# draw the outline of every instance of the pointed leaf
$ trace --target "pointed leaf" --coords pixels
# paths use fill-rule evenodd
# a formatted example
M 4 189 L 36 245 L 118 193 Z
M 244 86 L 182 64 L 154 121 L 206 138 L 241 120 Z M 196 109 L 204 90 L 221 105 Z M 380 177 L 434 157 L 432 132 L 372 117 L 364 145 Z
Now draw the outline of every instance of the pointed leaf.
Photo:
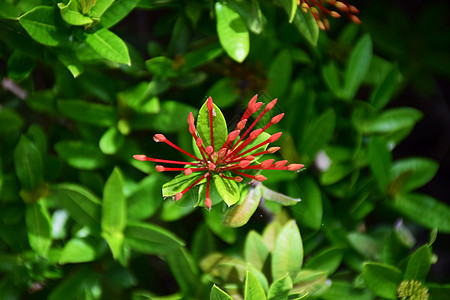
M 25 136 L 22 136 L 14 150 L 13 154 L 15 171 L 23 189 L 27 190 L 31 190 L 35 188 L 42 182 L 43 178 L 43 172 L 42 159 L 38 149 L 34 143 L 29 139 Z
M 383 112 L 375 118 L 365 121 L 360 127 L 363 133 L 369 134 L 378 133 L 392 133 L 404 129 L 410 128 L 415 125 L 415 123 L 421 119 L 424 115 L 418 110 L 413 108 L 405 107 L 400 107 L 387 110 Z
M 222 146 L 226 141 L 228 134 L 227 126 L 226 121 L 222 113 L 218 107 L 214 103 L 213 108 L 213 123 L 212 121 L 213 128 L 214 150 L 217 152 Z M 207 100 L 200 109 L 197 119 L 196 128 L 197 126 L 198 133 L 204 143 L 204 147 L 211 145 L 210 121 L 209 116 L 209 112 L 207 108 Z
M 314 230 L 319 230 L 322 225 L 323 210 L 322 197 L 320 190 L 316 182 L 310 177 L 305 177 L 297 183 L 299 186 L 299 194 L 302 199 L 302 203 L 291 208 L 290 208 L 296 220 L 301 224 L 305 226 Z
M 215 11 L 217 19 L 217 33 L 221 44 L 224 49 L 231 58 L 238 62 L 243 62 L 249 52 L 250 45 L 249 34 L 246 26 L 240 15 L 228 6 L 216 1 L 215 6 Z
M 364 278 L 364 281 L 368 288 L 375 294 L 383 298 L 390 299 L 397 299 L 397 288 L 400 283 L 402 279 L 402 275 L 401 271 L 394 267 L 386 264 L 372 262 L 368 262 L 363 265 L 362 277 Z
M 170 181 L 166 183 L 162 186 L 162 193 L 163 197 L 168 197 L 173 196 L 178 193 L 183 191 L 184 190 L 192 184 L 202 176 L 202 174 L 191 173 L 193 174 L 187 176 L 183 173 L 181 173 L 174 178 Z M 200 184 L 206 180 L 202 180 L 199 184 Z
M 75 168 L 86 170 L 91 170 L 100 168 L 106 164 L 106 158 L 97 146 L 93 144 L 86 143 L 82 141 L 61 140 L 54 145 L 54 147 L 59 156 L 64 160 L 71 166 Z
M 272 260 L 272 275 L 274 280 L 282 278 L 287 274 L 294 280 L 301 268 L 303 260 L 303 245 L 299 230 L 294 220 L 291 220 L 284 226 L 277 239 L 273 253 Z
M 341 263 L 344 253 L 343 249 L 334 247 L 330 247 L 320 252 L 313 256 L 306 262 L 305 267 L 309 269 L 327 271 L 328 275 L 334 273 Z
M 430 246 L 427 244 L 422 246 L 413 252 L 409 258 L 404 275 L 403 280 L 418 280 L 424 282 L 430 270 L 432 262 L 432 252 Z
M 388 104 L 391 99 L 394 92 L 398 84 L 397 78 L 399 74 L 398 66 L 394 65 L 387 75 L 386 75 L 384 79 L 379 85 L 372 93 L 370 98 L 370 102 L 375 109 L 380 110 Z
M 210 300 L 233 300 L 229 295 L 214 284 L 212 288 L 211 287 Z
M 290 292 L 293 287 L 293 284 L 291 279 L 290 276 L 286 275 L 286 276 L 275 281 L 271 284 L 268 294 L 268 299 L 271 300 L 283 300 L 288 299 L 288 296 Z
M 116 153 L 122 145 L 124 141 L 124 137 L 119 131 L 116 127 L 110 127 L 102 136 L 99 141 L 99 147 L 104 154 L 106 154 L 111 155 Z
M 94 261 L 97 255 L 98 248 L 95 246 L 100 246 L 90 242 L 86 239 L 78 238 L 72 238 L 65 244 L 60 255 L 58 262 L 59 264 L 74 263 L 78 263 L 89 262 Z
M 283 7 L 287 13 L 289 18 L 289 22 L 292 23 L 296 14 L 297 8 L 298 7 L 297 2 L 296 0 L 284 0 L 280 1 Z
M 26 213 L 25 217 L 27 228 L 28 238 L 30 246 L 35 252 L 41 256 L 46 257 L 52 242 L 52 226 L 50 217 L 48 212 L 45 206 L 40 201 L 26 207 Z
M 105 28 L 109 28 L 116 24 L 128 15 L 136 6 L 139 2 L 139 0 L 118 0 L 113 2 L 111 6 L 105 11 L 101 17 L 100 21 L 100 25 L 101 25 Z
M 319 28 L 315 19 L 310 11 L 305 12 L 301 9 L 296 9 L 294 18 L 293 22 L 297 29 L 303 36 L 311 45 L 316 46 L 319 36 Z
M 61 16 L 64 21 L 71 25 L 80 26 L 86 25 L 90 25 L 93 21 L 92 19 L 82 14 L 79 5 L 78 1 L 74 0 L 70 0 L 68 4 L 64 6 L 64 3 L 58 3 L 58 7 L 60 8 Z
M 122 63 L 130 65 L 131 63 L 127 47 L 125 43 L 122 39 L 112 32 L 105 28 L 103 28 L 91 34 L 86 33 L 86 37 L 85 42 L 90 46 L 99 54 L 106 59 L 115 62 Z
M 217 190 L 220 195 L 228 206 L 230 206 L 234 204 L 239 201 L 240 197 L 240 193 L 238 185 L 234 180 L 225 179 L 220 176 L 214 173 L 213 177 L 214 183 Z
M 266 261 L 268 258 L 270 251 L 264 243 L 262 238 L 257 232 L 252 230 L 248 234 L 245 243 L 244 251 L 244 255 L 246 262 L 251 264 L 259 270 L 262 270 Z
M 379 188 L 381 192 L 385 193 L 389 180 L 389 171 L 391 167 L 392 161 L 392 156 L 390 152 L 387 147 L 386 142 L 380 138 L 376 137 L 372 137 L 369 143 L 369 164 L 377 182 Z
M 243 196 L 243 200 L 226 212 L 223 222 L 224 225 L 230 227 L 240 227 L 246 224 L 257 209 L 259 204 L 261 200 L 261 189 L 258 187 L 249 187 L 247 191 L 241 191 L 241 199 Z
M 429 182 L 435 175 L 440 165 L 437 162 L 427 158 L 415 157 L 411 157 L 409 158 L 403 159 L 395 161 L 390 170 L 390 176 L 391 180 L 396 178 L 401 175 L 407 173 L 407 180 L 402 188 L 402 191 L 410 191 L 420 187 Z
M 251 272 L 247 271 L 246 279 L 245 284 L 245 295 L 244 300 L 263 300 L 267 299 L 263 288 L 257 278 Z
M 280 204 L 284 206 L 290 206 L 295 205 L 301 201 L 301 199 L 299 198 L 293 198 L 283 194 L 274 191 L 261 184 L 262 197 L 266 200 L 272 201 Z
M 112 106 L 95 103 L 91 103 L 86 101 L 78 100 L 59 100 L 57 103 L 58 110 L 68 117 L 81 122 L 85 123 L 104 127 L 108 127 L 113 126 L 117 119 L 115 110 Z

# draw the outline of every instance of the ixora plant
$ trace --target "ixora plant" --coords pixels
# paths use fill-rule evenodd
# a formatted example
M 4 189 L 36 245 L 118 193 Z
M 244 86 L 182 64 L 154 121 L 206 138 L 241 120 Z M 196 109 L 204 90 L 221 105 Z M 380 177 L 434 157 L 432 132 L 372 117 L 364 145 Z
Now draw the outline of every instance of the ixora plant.
M 262 155 L 275 153 L 281 147 L 273 147 L 267 148 L 269 144 L 278 140 L 283 132 L 279 132 L 271 135 L 265 132 L 268 128 L 277 123 L 283 118 L 284 112 L 275 116 L 262 128 L 254 129 L 255 125 L 275 106 L 277 98 L 268 103 L 250 125 L 244 130 L 250 117 L 262 108 L 263 102 L 257 102 L 257 94 L 249 102 L 247 108 L 237 125 L 235 130 L 228 133 L 226 121 L 222 113 L 210 96 L 200 110 L 197 121 L 197 126 L 194 125 L 194 117 L 191 111 L 188 117 L 189 131 L 193 138 L 194 150 L 195 154 L 191 154 L 170 141 L 163 134 L 156 134 L 153 139 L 157 142 L 163 142 L 192 158 L 192 161 L 178 161 L 152 158 L 140 154 L 132 156 L 137 160 L 182 165 L 178 167 L 166 167 L 158 164 L 155 168 L 158 172 L 171 171 L 183 171 L 172 180 L 163 185 L 162 190 L 163 197 L 173 197 L 177 202 L 187 193 L 198 199 L 196 206 L 203 202 L 208 210 L 214 205 L 223 201 L 229 206 L 236 204 L 241 200 L 241 205 L 250 198 L 259 200 L 263 194 L 269 199 L 285 205 L 294 205 L 301 199 L 294 199 L 272 191 L 260 184 L 266 177 L 259 173 L 263 170 L 279 170 L 298 171 L 303 168 L 304 164 L 288 164 L 287 160 L 276 161 L 272 158 L 261 161 Z M 258 203 L 252 206 L 256 209 Z M 193 193 L 194 187 L 198 187 Z

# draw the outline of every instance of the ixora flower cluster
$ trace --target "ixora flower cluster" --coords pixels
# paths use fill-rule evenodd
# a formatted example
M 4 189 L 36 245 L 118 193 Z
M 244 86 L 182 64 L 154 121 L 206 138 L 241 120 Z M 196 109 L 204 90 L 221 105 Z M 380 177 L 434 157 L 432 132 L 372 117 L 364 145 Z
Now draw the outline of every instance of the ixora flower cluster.
M 329 30 L 329 22 L 326 15 L 328 15 L 334 18 L 340 18 L 342 13 L 348 16 L 349 19 L 355 23 L 359 24 L 361 23 L 360 19 L 355 15 L 359 13 L 359 10 L 355 6 L 351 5 L 344 1 L 328 0 L 297 0 L 300 7 L 304 12 L 310 11 L 312 14 L 318 25 L 321 30 Z M 331 8 L 327 8 L 327 6 Z
M 193 161 L 180 161 L 152 158 L 141 154 L 132 156 L 137 160 L 176 165 L 181 166 L 168 167 L 161 165 L 156 165 L 155 169 L 159 172 L 170 171 L 183 171 L 170 182 L 163 185 L 163 197 L 173 197 L 177 201 L 195 186 L 201 185 L 199 193 L 204 193 L 204 204 L 209 211 L 213 203 L 211 198 L 213 184 L 215 197 L 226 202 L 229 206 L 239 201 L 240 197 L 240 189 L 238 185 L 241 181 L 260 182 L 266 180 L 265 176 L 258 173 L 264 170 L 282 170 L 297 171 L 304 167 L 302 164 L 290 164 L 285 160 L 276 161 L 269 159 L 259 162 L 261 155 L 275 153 L 281 147 L 273 147 L 267 148 L 269 144 L 279 139 L 282 133 L 280 132 L 271 135 L 265 132 L 270 126 L 277 123 L 283 118 L 284 114 L 279 114 L 271 118 L 270 122 L 262 128 L 253 129 L 258 122 L 275 106 L 277 99 L 268 103 L 250 125 L 246 126 L 249 118 L 261 108 L 263 103 L 257 101 L 257 94 L 249 102 L 247 107 L 235 130 L 228 134 L 227 125 L 222 113 L 210 96 L 200 110 L 197 120 L 197 126 L 193 125 L 195 121 L 192 111 L 188 116 L 189 131 L 193 138 L 194 154 L 188 152 L 174 144 L 161 134 L 154 134 L 154 141 L 165 143 L 190 157 Z

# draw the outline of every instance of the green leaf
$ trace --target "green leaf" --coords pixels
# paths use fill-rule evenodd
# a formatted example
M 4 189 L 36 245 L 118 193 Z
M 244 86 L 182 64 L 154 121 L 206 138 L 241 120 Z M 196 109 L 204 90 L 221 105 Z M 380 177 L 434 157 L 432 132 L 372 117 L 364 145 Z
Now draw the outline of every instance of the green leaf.
M 140 0 L 118 0 L 113 2 L 111 6 L 105 11 L 101 17 L 100 21 L 100 25 L 101 25 L 105 28 L 110 28 L 116 24 L 124 18 L 135 8 L 139 1 Z
M 174 235 L 174 234 L 167 230 L 158 226 L 146 223 L 138 223 L 134 224 L 129 224 L 125 230 L 125 242 L 134 250 L 146 254 L 167 255 L 184 245 L 184 242 Z
M 35 252 L 41 256 L 46 257 L 51 245 L 52 241 L 52 226 L 50 217 L 48 211 L 41 201 L 40 201 L 26 207 L 26 212 L 25 219 L 27 227 L 28 239 L 30 246 Z
M 217 153 L 219 150 L 226 141 L 228 134 L 227 126 L 226 121 L 220 109 L 213 103 L 213 120 L 212 125 L 213 129 L 214 149 Z M 209 116 L 209 112 L 207 108 L 207 102 L 206 100 L 200 109 L 197 119 L 196 127 L 199 135 L 204 143 L 204 147 L 211 145 L 210 122 Z
M 260 144 L 263 142 L 267 141 L 270 137 L 271 135 L 265 132 L 263 132 L 259 135 L 245 147 L 240 151 L 239 152 L 239 153 L 243 153 Z M 267 148 L 269 144 L 264 144 L 266 145 L 261 146 L 258 148 L 247 153 L 246 155 L 250 155 L 265 151 Z M 262 156 L 257 156 L 256 159 L 257 159 Z
M 370 97 L 370 102 L 375 109 L 380 110 L 388 104 L 391 99 L 394 92 L 398 84 L 397 78 L 399 74 L 398 66 L 394 65 L 387 75 L 385 76 L 384 80 L 380 83 L 376 89 L 374 89 Z
M 402 275 L 401 271 L 396 268 L 392 266 L 380 263 L 370 262 L 366 262 L 363 266 L 362 276 L 366 285 L 374 294 L 383 298 L 390 299 L 397 299 L 397 288 L 400 283 L 402 279 Z
M 91 170 L 96 169 L 102 167 L 106 164 L 106 158 L 100 150 L 96 145 L 87 143 L 80 141 L 61 140 L 54 145 L 54 147 L 59 156 L 64 160 L 71 166 L 80 169 L 87 170 Z
M 161 187 L 166 179 L 162 176 L 158 174 L 153 174 L 150 176 L 145 177 L 142 181 L 138 183 L 136 187 L 133 191 L 131 195 L 127 197 L 127 210 L 127 220 L 142 220 L 151 217 L 162 204 Z
M 113 4 L 114 0 L 95 0 L 97 1 L 93 1 L 92 0 L 93 4 L 91 7 L 92 8 L 87 7 L 85 8 L 86 12 L 89 12 L 90 10 L 90 16 L 95 18 L 99 18 L 103 16 L 103 15 L 109 8 Z
M 428 195 L 416 193 L 411 193 L 409 194 L 399 195 L 394 199 L 393 206 L 396 209 L 404 215 L 425 227 L 431 229 L 437 228 L 441 232 L 446 233 L 450 233 L 450 206 L 444 203 L 439 201 Z
M 218 192 L 228 206 L 230 206 L 234 204 L 239 201 L 240 197 L 240 192 L 238 184 L 233 180 L 231 180 L 225 179 L 218 175 L 219 174 L 214 174 L 213 176 L 213 180 L 216 188 Z
M 212 288 L 211 287 L 210 300 L 233 300 L 229 295 L 214 284 Z
M 118 259 L 121 255 L 123 240 L 123 234 L 126 224 L 126 203 L 123 191 L 123 177 L 119 169 L 116 166 L 106 182 L 103 191 L 102 214 L 101 223 L 102 235 L 108 243 L 112 251 L 114 258 Z
M 422 246 L 416 250 L 410 255 L 406 268 L 403 279 L 406 280 L 418 280 L 424 282 L 430 270 L 432 261 L 432 254 L 431 247 L 427 244 Z
M 293 22 L 297 29 L 301 34 L 311 45 L 316 46 L 319 36 L 319 28 L 315 19 L 310 11 L 305 12 L 301 9 L 297 9 L 295 12 L 295 16 Z
M 38 186 L 42 182 L 43 178 L 43 168 L 41 155 L 36 145 L 25 136 L 22 136 L 14 149 L 13 155 L 15 171 L 23 189 L 28 190 L 32 190 Z
M 86 101 L 78 100 L 58 100 L 57 105 L 58 109 L 65 115 L 77 121 L 98 126 L 104 127 L 108 127 L 113 126 L 116 121 L 116 111 L 112 106 L 95 103 L 91 103 Z
M 340 299 L 353 300 L 370 300 L 374 299 L 373 295 L 366 289 L 363 290 L 355 288 L 354 284 L 348 282 L 337 280 L 333 280 L 330 287 L 329 284 L 325 284 L 325 290 L 323 293 L 320 291 L 321 287 L 323 291 L 324 287 L 319 284 L 315 289 L 319 289 L 319 294 L 321 299 L 330 300 Z
M 178 193 L 181 192 L 192 184 L 202 176 L 202 174 L 198 174 L 192 173 L 193 174 L 187 176 L 183 173 L 181 173 L 178 175 L 170 181 L 166 183 L 162 186 L 162 193 L 163 197 L 169 197 L 174 196 Z M 200 184 L 205 181 L 203 180 L 198 184 Z
M 331 247 L 321 251 L 312 257 L 306 262 L 305 267 L 309 269 L 327 271 L 328 275 L 333 274 L 337 269 L 341 263 L 343 256 L 344 252 L 342 248 Z
M 19 22 L 21 25 L 33 39 L 42 44 L 49 46 L 70 46 L 70 36 L 71 34 L 67 27 L 61 19 L 57 10 L 49 6 L 37 6 L 20 17 Z
M 245 293 L 244 300 L 263 300 L 267 299 L 263 288 L 257 278 L 249 271 L 247 271 L 246 279 L 245 284 Z
M 200 280 L 198 276 L 198 270 L 197 265 L 188 251 L 183 247 L 179 247 L 172 253 L 168 257 L 167 261 L 170 268 L 172 274 L 175 278 L 181 290 L 186 298 L 191 298 L 188 296 L 193 296 L 199 288 L 199 284 Z
M 435 175 L 440 165 L 437 162 L 427 158 L 412 157 L 395 161 L 390 170 L 390 176 L 391 182 L 403 174 L 407 175 L 407 179 L 402 189 L 403 192 L 413 190 L 422 186 L 429 182 Z
M 63 249 L 58 260 L 58 264 L 77 263 L 81 263 L 94 261 L 97 255 L 98 249 L 94 243 L 88 241 L 88 239 L 76 238 L 72 238 L 65 244 Z
M 174 132 L 178 132 L 182 129 L 187 128 L 187 124 L 186 120 L 189 113 L 190 112 L 196 113 L 196 109 L 189 105 L 175 101 L 165 101 L 161 103 L 160 111 L 156 115 L 152 115 L 150 119 L 148 115 L 145 115 L 146 121 L 150 126 L 153 130 L 162 131 L 168 133 Z M 134 125 L 133 121 L 131 125 Z
M 291 279 L 290 276 L 286 275 L 286 276 L 275 281 L 271 284 L 268 294 L 268 299 L 271 300 L 283 300 L 288 299 L 288 297 L 289 293 L 293 287 L 293 284 Z
M 181 71 L 185 72 L 193 70 L 198 67 L 204 64 L 212 61 L 223 53 L 223 50 L 221 46 L 218 42 L 213 42 L 215 43 L 210 44 L 199 49 L 191 52 L 186 53 L 183 57 L 185 61 L 181 68 Z M 205 94 L 212 96 L 211 94 L 207 93 Z
M 262 197 L 266 200 L 272 201 L 280 204 L 284 206 L 292 206 L 297 204 L 302 200 L 299 198 L 293 198 L 280 193 L 274 191 L 261 184 Z
M 19 82 L 24 79 L 28 77 L 34 68 L 35 64 L 33 60 L 20 51 L 16 49 L 9 57 L 7 63 L 7 74 L 9 78 L 17 82 Z
M 99 147 L 101 151 L 105 154 L 110 155 L 115 154 L 120 148 L 123 144 L 124 140 L 124 136 L 120 133 L 116 127 L 110 127 L 102 136 L 99 141 Z
M 163 56 L 157 56 L 159 57 L 154 57 L 150 59 L 145 62 L 147 69 L 153 74 L 157 76 L 170 78 L 171 77 L 175 77 L 179 76 L 179 72 L 178 71 L 173 60 L 167 57 Z
M 344 88 L 343 92 L 346 99 L 350 100 L 354 97 L 359 87 L 364 79 L 367 72 L 369 68 L 372 57 L 372 43 L 371 38 L 369 34 L 365 34 L 357 43 L 355 47 L 350 55 L 345 75 Z
M 263 17 L 257 0 L 246 1 L 238 0 L 233 0 L 228 3 L 233 7 L 233 8 L 241 17 L 246 24 L 247 28 L 251 31 L 256 34 L 260 34 L 262 30 L 263 24 Z
M 93 20 L 90 18 L 82 14 L 79 5 L 78 1 L 74 0 L 70 0 L 67 5 L 64 5 L 64 3 L 58 3 L 58 7 L 60 8 L 61 16 L 64 21 L 71 25 L 77 26 L 81 26 L 85 25 L 86 26 L 92 24 Z
M 270 252 L 266 245 L 265 245 L 263 240 L 261 236 L 255 231 L 251 230 L 247 235 L 245 242 L 244 255 L 246 262 L 251 264 L 259 270 L 262 270 L 266 261 L 268 258 Z
M 392 156 L 390 152 L 387 147 L 386 142 L 380 138 L 376 137 L 371 137 L 369 144 L 369 155 L 368 153 L 370 167 L 374 175 L 377 182 L 379 188 L 383 193 L 385 192 L 389 182 L 389 171 L 391 167 L 392 161 Z
M 323 209 L 321 192 L 316 182 L 310 177 L 303 176 L 297 183 L 299 187 L 299 193 L 302 200 L 302 203 L 293 207 L 290 209 L 294 216 L 297 221 L 301 224 L 314 230 L 318 230 L 321 228 L 322 224 Z
M 292 23 L 296 14 L 298 5 L 296 0 L 280 0 L 281 4 L 285 10 L 288 15 L 289 19 L 289 23 Z
M 79 185 L 67 183 L 55 185 L 54 189 L 55 195 L 62 207 L 66 209 L 74 220 L 81 225 L 100 225 L 100 217 L 101 203 L 97 196 L 85 188 Z
M 229 209 L 225 215 L 223 222 L 224 225 L 230 227 L 240 227 L 246 224 L 257 209 L 259 204 L 261 200 L 261 189 L 258 187 L 250 187 L 245 191 L 241 191 L 241 198 L 244 198 L 238 204 Z
M 312 121 L 306 133 L 300 143 L 299 147 L 306 156 L 307 154 L 308 160 L 312 160 L 317 152 L 323 148 L 328 142 L 331 138 L 333 134 L 335 126 L 336 115 L 334 110 L 331 108 L 325 112 Z
M 284 95 L 290 85 L 292 75 L 293 67 L 293 63 L 291 54 L 289 49 L 283 49 L 276 55 L 270 65 L 267 75 L 269 82 L 268 81 L 267 93 L 270 95 L 276 95 L 280 97 Z
M 282 278 L 287 274 L 294 280 L 301 268 L 303 260 L 303 245 L 299 230 L 294 220 L 291 220 L 284 226 L 277 239 L 272 257 L 272 276 L 274 280 Z
M 375 118 L 367 120 L 361 124 L 360 128 L 362 132 L 367 134 L 380 133 L 391 133 L 414 126 L 416 122 L 422 118 L 423 114 L 419 110 L 412 108 L 404 107 L 399 108 L 395 108 L 387 110 L 383 112 Z
M 125 43 L 122 39 L 112 32 L 105 28 L 103 28 L 91 34 L 86 33 L 86 38 L 85 40 L 88 45 L 104 58 L 113 62 L 122 63 L 126 64 L 131 65 L 128 49 Z
M 226 77 L 217 81 L 210 87 L 205 94 L 211 96 L 214 101 L 218 106 L 227 107 L 232 105 L 238 100 L 239 96 L 239 92 L 235 85 L 234 81 L 230 77 Z
M 206 223 L 213 233 L 218 237 L 227 243 L 232 245 L 236 241 L 238 231 L 233 228 L 226 227 L 222 222 L 223 218 L 224 219 L 222 210 L 217 209 L 213 209 L 209 212 L 205 210 L 204 216 Z
M 334 94 L 336 96 L 339 98 L 344 98 L 343 93 L 343 85 L 340 78 L 338 69 L 335 62 L 331 60 L 331 62 L 327 64 L 322 67 L 322 75 L 324 80 L 328 87 Z
M 382 249 L 382 244 L 377 240 L 369 235 L 356 232 L 351 232 L 347 234 L 348 241 L 353 248 L 364 257 L 372 259 L 379 259 Z
M 249 33 L 244 22 L 237 12 L 228 6 L 220 3 L 221 2 L 215 2 L 215 10 L 217 21 L 216 25 L 218 37 L 221 44 L 224 49 L 231 58 L 238 62 L 243 62 L 249 53 L 250 44 Z
M 51 291 L 47 299 L 50 300 L 61 300 L 59 299 L 72 300 L 77 299 L 77 297 L 81 291 L 82 291 L 86 288 L 85 283 L 89 276 L 85 269 L 80 269 L 66 278 L 54 288 Z

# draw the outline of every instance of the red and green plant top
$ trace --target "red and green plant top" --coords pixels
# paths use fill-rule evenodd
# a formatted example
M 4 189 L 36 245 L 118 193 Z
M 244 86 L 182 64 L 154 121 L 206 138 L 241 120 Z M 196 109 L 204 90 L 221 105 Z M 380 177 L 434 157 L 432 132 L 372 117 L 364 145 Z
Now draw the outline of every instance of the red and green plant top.
M 258 122 L 275 106 L 277 99 L 272 100 L 261 110 L 263 103 L 257 101 L 257 94 L 250 101 L 235 130 L 228 133 L 226 121 L 221 111 L 213 102 L 210 96 L 199 111 L 196 126 L 192 111 L 188 116 L 189 131 L 193 138 L 194 154 L 190 153 L 171 142 L 162 134 L 154 134 L 154 142 L 163 142 L 190 157 L 192 161 L 179 161 L 153 158 L 140 154 L 132 156 L 137 160 L 176 165 L 169 167 L 157 164 L 155 168 L 158 172 L 171 171 L 183 171 L 169 182 L 163 185 L 163 196 L 168 197 L 173 196 L 177 202 L 196 185 L 206 185 L 206 191 L 203 186 L 200 192 L 205 191 L 204 200 L 205 205 L 209 211 L 213 203 L 211 196 L 212 184 L 222 200 L 229 206 L 239 201 L 240 195 L 238 183 L 259 182 L 268 179 L 259 173 L 263 170 L 280 170 L 297 171 L 305 166 L 301 164 L 288 164 L 287 160 L 274 161 L 274 159 L 260 160 L 264 154 L 273 154 L 281 147 L 273 147 L 267 148 L 269 144 L 278 140 L 282 134 L 282 131 L 271 135 L 265 131 L 283 118 L 284 113 L 276 115 L 262 128 L 254 129 Z M 260 112 L 253 122 L 248 122 L 249 118 L 258 111 Z

